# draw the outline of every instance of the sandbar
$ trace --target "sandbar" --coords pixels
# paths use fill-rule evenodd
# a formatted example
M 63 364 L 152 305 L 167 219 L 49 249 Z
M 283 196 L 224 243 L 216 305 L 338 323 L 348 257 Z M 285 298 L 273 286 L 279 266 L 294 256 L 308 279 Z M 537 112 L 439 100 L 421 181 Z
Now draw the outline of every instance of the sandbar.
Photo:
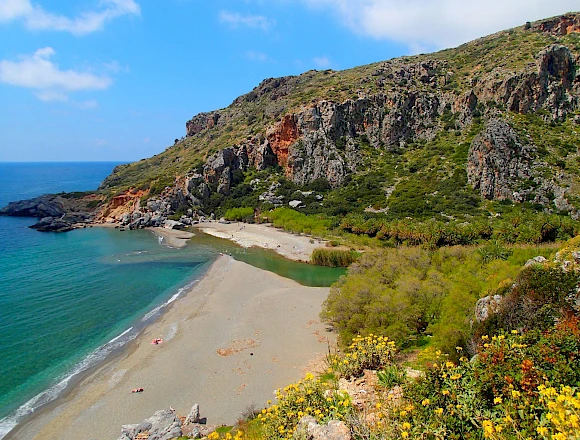
M 307 366 L 314 358 L 322 359 L 335 339 L 320 321 L 318 315 L 330 289 L 301 286 L 293 281 L 235 260 L 228 256 L 222 256 L 211 265 L 206 274 L 157 321 L 145 329 L 123 354 L 104 365 L 81 381 L 59 405 L 41 414 L 9 437 L 43 440 L 114 439 L 119 436 L 121 425 L 141 422 L 158 410 L 172 407 L 181 415 L 187 415 L 192 405 L 198 403 L 209 424 L 233 424 L 250 406 L 264 407 L 269 399 L 274 400 L 274 390 L 297 380 L 305 374 Z M 151 345 L 153 338 L 164 338 L 164 343 Z M 145 389 L 142 393 L 132 394 L 131 390 L 138 387 Z
M 187 241 L 195 235 L 190 232 L 181 230 L 171 229 L 160 227 L 152 227 L 148 228 L 145 228 L 151 231 L 156 235 L 162 238 L 162 244 L 172 247 L 177 248 L 181 248 L 187 245 Z
M 273 250 L 290 260 L 309 262 L 314 249 L 325 246 L 325 241 L 307 236 L 303 235 L 297 235 L 275 228 L 268 224 L 225 223 L 215 222 L 204 222 L 192 226 L 210 235 L 231 240 L 244 247 L 250 247 L 254 246 Z

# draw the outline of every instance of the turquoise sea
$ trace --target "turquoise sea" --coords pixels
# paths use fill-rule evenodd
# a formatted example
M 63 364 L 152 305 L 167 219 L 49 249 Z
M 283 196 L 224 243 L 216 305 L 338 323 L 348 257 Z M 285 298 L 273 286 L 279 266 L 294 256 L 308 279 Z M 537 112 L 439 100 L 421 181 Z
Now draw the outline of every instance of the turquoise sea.
M 153 320 L 186 289 L 198 280 L 220 252 L 230 252 L 236 258 L 309 285 L 330 285 L 344 270 L 322 268 L 286 261 L 267 251 L 242 249 L 226 241 L 198 235 L 183 249 L 174 249 L 163 245 L 155 235 L 148 231 L 122 231 L 106 228 L 91 228 L 62 233 L 43 233 L 27 228 L 36 221 L 28 218 L 0 217 L 0 439 L 25 418 L 43 405 L 58 398 L 76 378 L 100 363 L 134 339 L 142 328 Z M 47 193 L 93 190 L 108 175 L 117 163 L 0 163 L 0 207 L 11 201 L 30 198 Z

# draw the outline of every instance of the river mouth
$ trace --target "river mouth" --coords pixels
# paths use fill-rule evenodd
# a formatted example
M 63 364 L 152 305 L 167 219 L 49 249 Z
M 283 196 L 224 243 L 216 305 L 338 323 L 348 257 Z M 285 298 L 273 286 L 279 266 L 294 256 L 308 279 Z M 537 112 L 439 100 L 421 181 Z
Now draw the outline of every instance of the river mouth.
M 229 240 L 212 236 L 204 233 L 198 229 L 192 229 L 195 234 L 188 242 L 188 246 L 206 247 L 214 249 L 221 253 L 228 254 L 237 260 L 251 265 L 255 267 L 275 273 L 283 277 L 291 279 L 302 285 L 312 287 L 329 287 L 334 283 L 342 276 L 346 274 L 346 268 L 335 268 L 319 266 L 290 260 L 283 257 L 274 251 L 257 247 L 245 248 Z

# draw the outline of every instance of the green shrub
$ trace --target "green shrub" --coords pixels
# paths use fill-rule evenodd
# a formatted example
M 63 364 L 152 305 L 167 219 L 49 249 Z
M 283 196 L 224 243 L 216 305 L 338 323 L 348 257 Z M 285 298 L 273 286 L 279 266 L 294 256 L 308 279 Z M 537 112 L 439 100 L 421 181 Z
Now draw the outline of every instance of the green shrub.
M 242 207 L 240 208 L 231 208 L 225 213 L 224 218 L 229 221 L 238 221 L 249 222 L 253 221 L 254 217 L 254 209 L 250 207 Z
M 311 263 L 319 266 L 338 267 L 347 267 L 354 262 L 360 257 L 360 254 L 355 251 L 349 250 L 340 250 L 332 249 L 318 248 L 313 251 L 311 258 Z

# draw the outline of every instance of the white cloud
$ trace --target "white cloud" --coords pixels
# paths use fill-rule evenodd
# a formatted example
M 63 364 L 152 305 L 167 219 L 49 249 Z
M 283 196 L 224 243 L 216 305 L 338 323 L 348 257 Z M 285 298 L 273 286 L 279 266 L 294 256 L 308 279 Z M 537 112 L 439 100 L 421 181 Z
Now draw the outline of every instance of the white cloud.
M 348 27 L 357 33 L 380 39 L 394 40 L 408 45 L 414 51 L 454 46 L 497 31 L 523 24 L 527 21 L 532 21 L 579 9 L 577 0 L 492 0 L 482 1 L 454 0 L 302 0 L 305 4 L 330 10 Z
M 58 14 L 46 11 L 40 5 L 32 4 L 30 0 L 0 0 L 0 23 L 19 19 L 24 22 L 25 27 L 31 30 L 41 30 L 64 31 L 79 35 L 85 34 L 100 30 L 104 27 L 105 23 L 115 18 L 125 15 L 140 15 L 140 6 L 133 0 L 101 0 L 99 9 L 95 11 L 90 11 L 82 13 L 77 17 L 71 18 Z
M 57 101 L 60 102 L 68 102 L 68 96 L 64 93 L 51 90 L 42 90 L 34 93 L 36 97 L 42 101 L 47 102 Z
M 267 31 L 276 25 L 276 21 L 260 15 L 244 15 L 239 13 L 227 11 L 221 11 L 219 15 L 219 20 L 223 23 L 227 24 L 234 28 L 242 26 L 259 29 Z
M 269 60 L 269 56 L 264 53 L 256 51 L 247 51 L 245 54 L 246 58 L 253 61 L 265 62 Z
M 78 101 L 73 102 L 73 105 L 78 108 L 84 110 L 97 108 L 98 104 L 96 100 L 92 99 L 93 100 L 89 100 L 77 102 Z
M 321 56 L 323 57 L 317 57 L 313 58 L 313 61 L 315 65 L 319 68 L 326 69 L 330 68 L 331 64 L 331 62 L 329 58 L 325 56 Z
M 67 101 L 69 92 L 87 90 L 105 90 L 112 84 L 111 78 L 104 76 L 99 76 L 92 73 L 69 70 L 61 70 L 57 64 L 53 63 L 50 59 L 56 52 L 50 47 L 39 49 L 31 55 L 20 55 L 16 61 L 6 60 L 0 60 L 0 82 L 3 83 L 35 90 L 35 96 L 44 101 Z

